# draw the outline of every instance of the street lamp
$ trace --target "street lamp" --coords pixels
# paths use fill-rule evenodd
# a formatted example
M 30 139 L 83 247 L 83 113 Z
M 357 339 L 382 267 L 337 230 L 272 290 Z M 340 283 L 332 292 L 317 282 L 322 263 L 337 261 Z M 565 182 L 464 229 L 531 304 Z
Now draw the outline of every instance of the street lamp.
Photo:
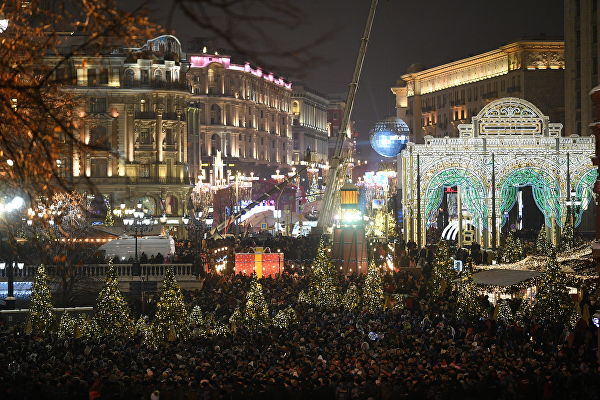
M 138 237 L 145 232 L 150 231 L 155 223 L 152 219 L 146 216 L 141 204 L 139 201 L 135 210 L 133 210 L 132 217 L 126 218 L 123 219 L 124 226 L 124 230 L 134 234 L 135 242 L 135 256 L 132 268 L 132 275 L 139 276 L 141 275 L 141 267 L 138 256 Z
M 14 309 L 15 307 L 16 300 L 14 296 L 14 268 L 17 263 L 13 264 L 12 260 L 7 261 L 9 262 L 3 263 L 6 269 L 7 277 L 7 297 L 5 298 L 6 308 L 9 309 Z M 24 205 L 25 203 L 23 198 L 19 196 L 16 196 L 8 202 L 4 203 L 0 203 L 0 214 L 7 216 L 14 211 L 20 210 Z M 0 245 L 3 239 L 0 236 Z M 17 266 L 21 267 L 22 263 Z M 8 242 L 8 235 L 7 240 Z

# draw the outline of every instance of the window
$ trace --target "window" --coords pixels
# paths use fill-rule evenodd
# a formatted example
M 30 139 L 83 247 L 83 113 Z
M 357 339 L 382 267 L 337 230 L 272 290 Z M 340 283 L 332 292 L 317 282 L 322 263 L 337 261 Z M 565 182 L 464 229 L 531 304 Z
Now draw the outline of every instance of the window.
M 173 145 L 175 144 L 173 130 L 172 128 L 167 128 L 165 131 L 165 141 L 167 145 Z
M 463 110 L 465 109 L 461 110 L 461 119 L 464 120 L 465 118 L 465 110 Z
M 102 84 L 108 84 L 109 75 L 108 73 L 108 69 L 106 68 L 104 68 L 100 70 L 99 79 L 99 83 Z
M 91 177 L 107 177 L 108 162 L 106 158 L 92 158 L 91 161 Z
M 96 69 L 88 69 L 87 72 L 88 82 L 88 86 L 93 86 L 97 85 L 98 82 L 97 79 Z
M 162 73 L 161 71 L 157 69 L 154 74 L 154 78 L 155 82 L 159 82 L 162 81 Z
M 454 114 L 454 120 L 458 120 L 459 119 L 458 114 L 459 116 L 458 111 L 455 111 Z
M 134 84 L 134 71 L 130 69 L 129 69 L 125 71 L 125 86 L 133 86 Z
M 172 80 L 172 72 L 170 71 L 166 71 L 165 74 L 165 78 L 166 82 L 171 82 Z
M 95 126 L 90 129 L 90 136 L 89 145 L 94 147 L 98 149 L 110 149 L 110 143 L 109 138 L 107 134 L 107 129 L 103 126 Z
M 142 69 L 141 72 L 141 82 L 144 84 L 148 84 L 149 82 L 149 71 L 146 69 Z
M 150 176 L 150 165 L 148 164 L 140 164 L 139 169 L 139 176 L 145 178 L 151 177 Z
M 90 113 L 102 113 L 106 112 L 107 106 L 107 99 L 105 98 L 90 98 Z
M 216 155 L 217 151 L 220 151 L 221 149 L 220 137 L 216 134 L 213 134 L 211 138 L 211 155 Z
M 299 102 L 298 101 L 294 101 L 292 104 L 292 113 L 295 114 L 299 114 L 300 112 Z
M 211 124 L 221 124 L 221 109 L 218 105 L 214 104 L 211 107 L 210 112 Z
M 151 133 L 150 128 L 141 128 L 139 136 L 139 144 L 144 145 L 151 145 L 152 143 L 152 137 Z

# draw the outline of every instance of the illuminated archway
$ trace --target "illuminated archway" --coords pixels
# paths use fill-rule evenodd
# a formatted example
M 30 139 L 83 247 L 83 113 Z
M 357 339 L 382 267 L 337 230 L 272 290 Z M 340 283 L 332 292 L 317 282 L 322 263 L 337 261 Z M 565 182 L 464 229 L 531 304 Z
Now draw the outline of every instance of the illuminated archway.
M 425 193 L 425 214 L 428 227 L 433 221 L 434 213 L 441 205 L 443 198 L 443 193 L 444 187 L 449 187 L 456 186 L 461 188 L 461 199 L 468 212 L 473 215 L 473 225 L 479 227 L 487 227 L 487 209 L 485 205 L 486 189 L 481 180 L 472 172 L 466 169 L 458 168 L 449 168 L 443 170 L 438 173 L 430 180 Z
M 578 209 L 575 215 L 575 228 L 581 224 L 583 215 L 589 204 L 593 198 L 593 187 L 598 175 L 597 169 L 593 168 L 584 173 L 575 186 L 575 199 L 580 200 L 581 204 Z
M 551 217 L 555 215 L 557 224 L 561 225 L 560 188 L 559 183 L 555 177 L 545 170 L 532 167 L 526 167 L 513 170 L 503 178 L 499 186 L 501 190 L 500 197 L 501 201 L 500 210 L 500 214 L 502 218 L 501 226 L 504 226 L 507 221 L 505 212 L 511 211 L 516 201 L 519 187 L 528 186 L 532 187 L 533 194 L 535 203 L 544 216 L 545 222 L 547 226 L 551 226 Z

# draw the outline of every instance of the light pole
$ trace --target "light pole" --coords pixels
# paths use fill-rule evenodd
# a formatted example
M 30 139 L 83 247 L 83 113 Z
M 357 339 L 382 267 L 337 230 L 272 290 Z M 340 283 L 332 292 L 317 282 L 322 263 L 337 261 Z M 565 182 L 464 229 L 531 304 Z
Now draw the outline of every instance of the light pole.
M 12 260 L 8 260 L 4 265 L 6 269 L 7 281 L 7 297 L 5 298 L 6 308 L 9 309 L 14 309 L 15 307 L 16 300 L 14 296 L 14 268 L 16 265 Z M 14 211 L 21 209 L 25 203 L 23 198 L 19 196 L 16 196 L 8 202 L 0 203 L 0 214 L 7 216 L 11 214 Z M 0 235 L 0 243 L 3 241 Z M 4 222 L 7 223 L 5 216 Z M 9 239 L 7 234 L 7 243 Z
M 130 217 L 123 219 L 124 226 L 124 230 L 134 234 L 135 242 L 135 255 L 134 262 L 132 266 L 132 275 L 139 276 L 141 275 L 141 267 L 138 256 L 138 237 L 144 233 L 150 231 L 153 225 L 157 222 L 146 216 L 146 210 L 142 209 L 142 205 L 139 201 L 134 211 L 129 213 Z

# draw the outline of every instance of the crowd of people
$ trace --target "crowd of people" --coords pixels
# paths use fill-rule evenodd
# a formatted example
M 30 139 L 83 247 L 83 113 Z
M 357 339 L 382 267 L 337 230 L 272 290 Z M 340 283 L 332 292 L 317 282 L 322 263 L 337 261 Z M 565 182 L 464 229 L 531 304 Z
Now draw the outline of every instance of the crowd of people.
M 13 399 L 299 399 L 307 398 L 344 400 L 363 399 L 596 399 L 600 397 L 598 371 L 595 355 L 596 329 L 582 322 L 570 331 L 559 331 L 534 320 L 507 324 L 488 318 L 470 320 L 458 319 L 455 312 L 456 300 L 450 291 L 440 297 L 431 297 L 425 288 L 425 279 L 419 271 L 405 271 L 384 277 L 384 288 L 387 293 L 404 294 L 401 304 L 372 315 L 360 310 L 324 309 L 298 302 L 298 294 L 309 286 L 309 277 L 286 274 L 281 277 L 261 279 L 271 315 L 291 304 L 296 311 L 298 322 L 285 329 L 271 327 L 259 330 L 238 329 L 235 333 L 166 344 L 157 349 L 145 348 L 138 337 L 127 341 L 109 340 L 42 338 L 26 337 L 16 326 L 3 326 L 0 338 L 0 361 L 5 367 L 0 370 L 0 398 Z M 251 278 L 241 276 L 209 274 L 202 279 L 200 288 L 184 293 L 189 308 L 196 305 L 225 323 L 236 307 L 243 307 Z M 361 284 L 361 277 L 342 278 L 339 283 L 341 293 L 352 283 Z

